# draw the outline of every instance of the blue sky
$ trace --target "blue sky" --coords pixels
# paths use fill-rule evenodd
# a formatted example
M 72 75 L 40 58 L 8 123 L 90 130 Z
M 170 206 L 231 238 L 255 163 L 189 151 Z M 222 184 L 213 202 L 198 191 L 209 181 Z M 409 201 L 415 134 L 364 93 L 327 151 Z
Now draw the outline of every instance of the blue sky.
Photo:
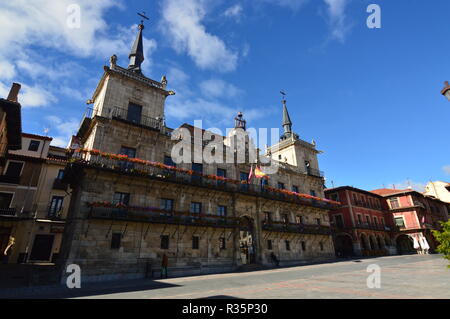
M 178 94 L 170 98 L 166 106 L 167 124 L 172 127 L 203 118 L 206 127 L 217 126 L 222 129 L 232 126 L 232 118 L 237 111 L 243 111 L 250 127 L 281 127 L 280 89 L 287 91 L 288 105 L 295 132 L 306 141 L 315 140 L 319 149 L 324 151 L 319 158 L 320 168 L 325 171 L 328 186 L 350 185 L 370 190 L 387 186 L 406 187 L 409 183 L 419 189 L 430 180 L 449 180 L 450 164 L 449 129 L 450 103 L 439 94 L 445 80 L 450 80 L 450 63 L 446 57 L 450 49 L 448 16 L 450 11 L 449 0 L 434 0 L 432 4 L 422 0 L 167 0 L 155 1 L 125 0 L 16 0 L 0 4 L 0 95 L 5 97 L 13 80 L 22 83 L 23 131 L 40 134 L 47 128 L 56 145 L 66 145 L 70 135 L 76 130 L 105 65 L 113 53 L 118 55 L 120 65 L 127 66 L 127 56 L 136 33 L 137 11 L 146 11 L 151 18 L 145 29 L 146 60 L 143 66 L 146 75 L 157 80 L 167 74 L 169 85 Z M 371 2 L 381 6 L 382 29 L 368 29 L 366 8 Z M 79 4 L 81 9 L 80 29 L 67 28 L 67 6 L 73 3 Z

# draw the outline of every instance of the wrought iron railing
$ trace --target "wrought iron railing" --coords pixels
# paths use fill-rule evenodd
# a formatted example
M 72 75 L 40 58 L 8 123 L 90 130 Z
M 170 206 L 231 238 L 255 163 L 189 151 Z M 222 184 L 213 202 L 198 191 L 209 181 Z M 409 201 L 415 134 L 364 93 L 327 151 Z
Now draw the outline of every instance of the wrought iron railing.
M 219 216 L 189 213 L 184 213 L 165 211 L 149 208 L 132 208 L 90 207 L 88 213 L 88 218 L 95 219 L 121 220 L 126 221 L 142 222 L 162 224 L 187 225 L 226 228 L 238 227 L 238 220 L 234 218 Z
M 184 184 L 215 189 L 225 191 L 242 193 L 274 200 L 287 201 L 296 203 L 300 205 L 311 206 L 326 209 L 331 209 L 337 206 L 324 199 L 314 198 L 308 195 L 302 196 L 283 192 L 270 187 L 253 184 L 239 184 L 217 180 L 203 176 L 194 175 L 190 175 L 185 172 L 175 172 L 164 168 L 136 163 L 132 166 L 123 165 L 123 161 L 104 157 L 97 155 L 91 155 L 88 159 L 84 154 L 72 164 L 76 165 L 102 169 L 132 176 L 140 176 L 164 181 Z
M 324 176 L 324 172 L 319 170 L 308 167 L 307 170 L 307 174 L 311 176 L 319 177 L 323 178 Z
M 1 208 L 0 211 L 0 215 L 7 216 L 16 216 L 17 211 L 16 210 L 15 208 Z
M 321 225 L 310 225 L 304 224 L 286 223 L 264 222 L 262 224 L 262 229 L 266 231 L 283 232 L 308 234 L 331 235 L 331 229 L 329 226 Z

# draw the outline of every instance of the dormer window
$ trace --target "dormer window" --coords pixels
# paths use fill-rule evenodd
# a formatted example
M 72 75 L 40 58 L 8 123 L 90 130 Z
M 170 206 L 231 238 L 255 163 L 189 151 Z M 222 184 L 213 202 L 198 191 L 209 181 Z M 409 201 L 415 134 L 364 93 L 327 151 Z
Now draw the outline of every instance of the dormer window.
M 39 148 L 40 144 L 40 141 L 35 140 L 31 140 L 29 146 L 28 150 L 30 151 L 37 152 Z

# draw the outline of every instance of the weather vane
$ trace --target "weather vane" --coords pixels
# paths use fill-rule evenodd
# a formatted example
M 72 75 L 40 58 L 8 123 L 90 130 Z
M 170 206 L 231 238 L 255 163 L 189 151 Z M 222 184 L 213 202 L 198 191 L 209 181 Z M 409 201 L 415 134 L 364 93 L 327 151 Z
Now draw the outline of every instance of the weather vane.
M 137 14 L 144 19 L 149 20 L 149 18 L 147 17 L 145 12 L 144 11 L 141 13 L 138 12 Z M 144 20 L 141 20 L 141 24 L 145 23 L 144 22 Z
M 281 90 L 280 92 L 282 96 L 282 101 L 285 101 L 285 98 L 287 94 L 286 94 L 284 90 Z

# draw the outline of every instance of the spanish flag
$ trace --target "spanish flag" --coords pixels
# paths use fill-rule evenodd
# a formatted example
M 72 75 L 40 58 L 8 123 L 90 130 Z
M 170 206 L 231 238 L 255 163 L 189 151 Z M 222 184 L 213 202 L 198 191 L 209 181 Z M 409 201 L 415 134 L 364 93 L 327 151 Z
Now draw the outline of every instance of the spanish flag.
M 256 178 L 268 178 L 268 175 L 263 172 L 260 168 L 261 167 L 256 166 L 255 169 L 254 174 Z

